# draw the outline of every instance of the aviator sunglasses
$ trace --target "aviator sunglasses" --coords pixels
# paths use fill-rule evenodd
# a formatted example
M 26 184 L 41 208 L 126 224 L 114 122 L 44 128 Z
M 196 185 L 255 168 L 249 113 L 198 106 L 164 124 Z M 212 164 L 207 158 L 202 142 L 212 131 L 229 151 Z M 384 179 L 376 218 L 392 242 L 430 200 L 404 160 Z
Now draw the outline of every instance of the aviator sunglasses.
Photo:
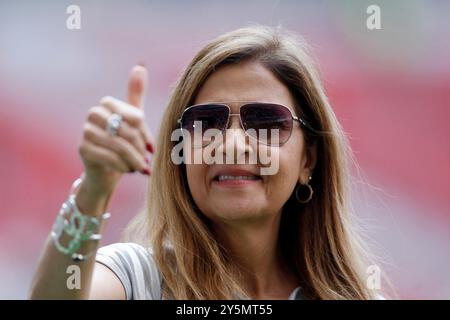
M 204 137 L 205 132 L 210 129 L 214 129 L 223 135 L 228 127 L 231 116 L 240 116 L 240 124 L 245 133 L 252 138 L 256 139 L 260 143 L 270 146 L 280 146 L 287 142 L 291 135 L 294 121 L 298 122 L 305 127 L 307 126 L 304 120 L 292 114 L 291 110 L 285 106 L 279 104 L 269 103 L 253 102 L 241 105 L 238 114 L 232 114 L 229 105 L 222 103 L 210 103 L 193 105 L 185 109 L 182 114 L 181 118 L 178 119 L 181 129 L 186 130 L 193 138 L 196 127 L 201 126 L 202 148 L 212 142 Z M 279 137 L 272 139 L 272 133 L 275 128 Z

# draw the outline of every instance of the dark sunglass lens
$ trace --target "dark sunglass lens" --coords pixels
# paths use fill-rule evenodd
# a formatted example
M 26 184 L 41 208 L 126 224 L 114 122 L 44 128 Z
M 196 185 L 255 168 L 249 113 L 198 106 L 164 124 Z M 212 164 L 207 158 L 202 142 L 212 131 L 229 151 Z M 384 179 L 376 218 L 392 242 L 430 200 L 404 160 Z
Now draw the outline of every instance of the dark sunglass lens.
M 284 143 L 289 139 L 293 125 L 291 112 L 288 108 L 281 105 L 264 103 L 247 104 L 241 107 L 240 111 L 243 125 L 248 134 L 256 138 L 262 143 L 270 145 L 280 145 Z
M 215 129 L 221 131 L 225 129 L 228 121 L 229 109 L 226 105 L 208 104 L 195 106 L 186 109 L 181 120 L 182 128 L 186 130 L 194 137 L 194 133 L 203 136 L 206 131 L 210 129 Z M 201 131 L 199 130 L 201 125 Z
M 182 122 L 182 127 L 192 133 L 194 132 L 195 127 L 201 124 L 203 132 L 209 129 L 216 129 L 223 130 L 227 123 L 229 110 L 226 106 L 222 105 L 212 105 L 204 105 L 194 106 L 186 110 L 183 115 Z

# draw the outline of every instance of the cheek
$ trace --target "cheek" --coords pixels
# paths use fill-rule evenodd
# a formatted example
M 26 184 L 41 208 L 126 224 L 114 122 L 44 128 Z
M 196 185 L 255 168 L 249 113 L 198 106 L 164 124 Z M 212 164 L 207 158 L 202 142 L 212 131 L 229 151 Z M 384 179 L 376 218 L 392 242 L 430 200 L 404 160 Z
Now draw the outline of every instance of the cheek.
M 280 181 L 280 183 L 284 183 L 290 185 L 294 182 L 298 180 L 299 172 L 299 158 L 297 150 L 291 150 L 285 149 L 287 150 L 280 150 L 279 159 L 279 167 L 278 174 L 273 177 Z
M 300 133 L 300 135 L 295 135 L 293 134 L 288 142 L 277 150 L 278 154 L 277 154 L 279 161 L 279 172 L 276 178 L 280 180 L 283 180 L 289 185 L 295 184 L 298 180 L 300 172 L 300 165 L 302 161 L 304 154 L 304 145 L 303 138 Z
M 186 167 L 186 173 L 189 189 L 195 201 L 197 202 L 197 199 L 202 199 L 201 195 L 205 192 L 204 186 L 205 176 L 205 170 L 203 165 L 187 164 Z
M 190 152 L 186 152 L 185 157 L 188 157 L 188 159 L 185 159 L 186 163 L 186 173 L 188 185 L 191 194 L 195 200 L 200 197 L 205 192 L 204 187 L 204 182 L 206 178 L 206 169 L 204 164 L 195 164 L 197 159 L 202 159 L 202 154 L 201 149 L 191 149 L 189 145 L 184 145 L 185 150 L 189 148 Z

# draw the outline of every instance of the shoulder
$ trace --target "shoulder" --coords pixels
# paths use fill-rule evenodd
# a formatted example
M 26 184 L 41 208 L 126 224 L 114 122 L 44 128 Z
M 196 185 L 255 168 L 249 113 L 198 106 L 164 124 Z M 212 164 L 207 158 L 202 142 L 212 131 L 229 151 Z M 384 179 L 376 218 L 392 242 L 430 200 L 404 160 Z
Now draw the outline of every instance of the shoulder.
M 152 251 L 136 243 L 127 242 L 129 243 L 115 243 L 102 247 L 97 250 L 97 256 L 116 257 L 122 257 L 128 261 L 132 261 L 136 259 L 150 258 L 152 254 Z
M 114 272 L 121 282 L 125 290 L 127 299 L 161 299 L 161 278 L 154 259 L 152 250 L 135 243 L 115 243 L 110 245 L 105 246 L 98 249 L 96 257 L 96 261 L 107 267 Z

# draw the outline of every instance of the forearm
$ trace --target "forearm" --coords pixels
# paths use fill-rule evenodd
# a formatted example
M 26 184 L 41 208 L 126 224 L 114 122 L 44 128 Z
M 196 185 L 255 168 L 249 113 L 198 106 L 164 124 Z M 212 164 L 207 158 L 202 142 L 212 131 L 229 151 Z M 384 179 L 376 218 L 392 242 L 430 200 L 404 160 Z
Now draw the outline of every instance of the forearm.
M 35 274 L 29 296 L 30 299 L 87 299 L 89 295 L 93 268 L 95 261 L 94 255 L 85 261 L 79 262 L 74 262 L 70 256 L 60 253 L 55 247 L 51 238 L 49 237 L 45 244 L 43 252 L 39 260 L 38 268 Z M 80 284 L 79 288 L 70 285 L 72 271 L 69 267 L 74 265 L 79 267 Z M 96 250 L 96 244 L 90 243 L 83 246 L 83 250 L 89 251 Z

